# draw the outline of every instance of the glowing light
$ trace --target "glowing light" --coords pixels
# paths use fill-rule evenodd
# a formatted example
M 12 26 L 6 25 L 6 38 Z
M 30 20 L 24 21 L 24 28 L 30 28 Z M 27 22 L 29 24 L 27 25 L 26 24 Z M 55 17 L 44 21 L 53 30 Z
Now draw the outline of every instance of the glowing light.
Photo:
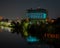
M 0 20 L 4 19 L 2 18 L 4 17 L 0 16 Z
M 1 29 L 3 29 L 7 31 L 11 32 L 11 28 L 12 30 L 13 28 L 1 26 Z
M 1 28 L 0 31 L 1 32 L 2 32 Z
M 35 18 L 39 19 L 41 18 L 45 19 L 47 15 L 45 14 L 47 13 L 27 13 L 28 18 L 30 18 L 37 19 Z
M 28 38 L 27 36 L 27 41 L 30 42 L 36 42 L 40 40 L 35 37 L 29 36 Z
M 52 24 L 54 21 L 55 20 L 51 20 Z
M 24 35 L 27 36 L 28 36 L 28 34 L 25 30 Z
M 47 33 L 46 35 L 45 33 L 45 37 L 52 38 L 59 39 L 60 37 L 60 35 L 58 34 L 51 34 Z

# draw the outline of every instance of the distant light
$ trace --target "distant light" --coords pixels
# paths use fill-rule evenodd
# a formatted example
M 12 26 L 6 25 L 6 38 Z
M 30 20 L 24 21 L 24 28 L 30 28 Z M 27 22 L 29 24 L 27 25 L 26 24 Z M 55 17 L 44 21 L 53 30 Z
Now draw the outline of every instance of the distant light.
M 52 24 L 54 21 L 55 20 L 51 20 Z
M 32 22 L 29 22 L 29 24 L 32 24 Z

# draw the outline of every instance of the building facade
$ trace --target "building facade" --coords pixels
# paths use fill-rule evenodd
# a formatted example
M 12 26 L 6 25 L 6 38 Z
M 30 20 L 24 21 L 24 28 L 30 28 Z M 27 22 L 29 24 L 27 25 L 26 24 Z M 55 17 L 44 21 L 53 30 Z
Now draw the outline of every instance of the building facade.
M 31 20 L 29 21 L 35 22 L 40 21 L 45 22 L 46 19 L 48 15 L 48 13 L 46 9 L 37 8 L 39 9 L 28 9 L 26 13 L 26 16 Z

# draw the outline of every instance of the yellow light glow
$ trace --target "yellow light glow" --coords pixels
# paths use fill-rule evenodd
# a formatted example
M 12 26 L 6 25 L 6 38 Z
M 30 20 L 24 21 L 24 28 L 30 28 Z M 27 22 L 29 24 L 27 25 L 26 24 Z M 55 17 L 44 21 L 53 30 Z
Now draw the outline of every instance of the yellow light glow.
M 27 36 L 28 36 L 28 34 L 25 30 L 24 35 Z

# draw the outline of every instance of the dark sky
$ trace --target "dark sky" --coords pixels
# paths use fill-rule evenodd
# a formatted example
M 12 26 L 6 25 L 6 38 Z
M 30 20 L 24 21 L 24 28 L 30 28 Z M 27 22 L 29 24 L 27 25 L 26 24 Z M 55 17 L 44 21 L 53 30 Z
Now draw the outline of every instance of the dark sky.
M 35 8 L 40 7 L 48 10 L 48 14 L 50 18 L 58 18 L 56 17 L 60 16 L 60 0 L 0 0 L 0 16 L 2 16 L 6 18 L 16 18 L 17 16 L 22 17 L 26 15 L 24 15 L 26 10 L 26 9 L 31 8 Z

